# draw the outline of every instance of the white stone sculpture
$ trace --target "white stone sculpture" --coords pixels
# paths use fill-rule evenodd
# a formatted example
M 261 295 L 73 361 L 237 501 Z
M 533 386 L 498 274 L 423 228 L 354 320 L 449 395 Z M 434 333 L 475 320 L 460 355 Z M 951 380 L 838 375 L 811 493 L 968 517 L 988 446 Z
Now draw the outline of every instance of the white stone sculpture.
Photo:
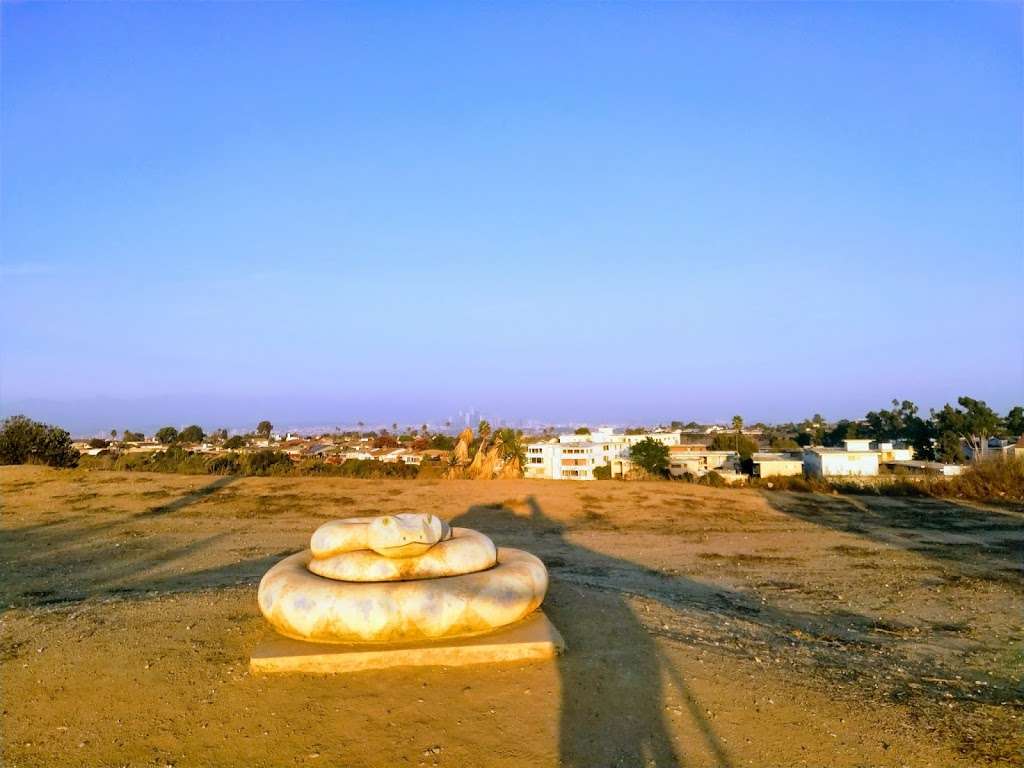
M 488 537 L 474 530 L 450 527 L 433 514 L 405 514 L 384 517 L 337 520 L 323 524 L 312 536 L 310 549 L 288 557 L 270 569 L 259 584 L 258 599 L 261 611 L 278 633 L 294 639 L 332 643 L 387 644 L 474 636 L 510 625 L 530 615 L 542 603 L 549 583 L 546 568 L 538 558 L 521 550 L 495 547 Z

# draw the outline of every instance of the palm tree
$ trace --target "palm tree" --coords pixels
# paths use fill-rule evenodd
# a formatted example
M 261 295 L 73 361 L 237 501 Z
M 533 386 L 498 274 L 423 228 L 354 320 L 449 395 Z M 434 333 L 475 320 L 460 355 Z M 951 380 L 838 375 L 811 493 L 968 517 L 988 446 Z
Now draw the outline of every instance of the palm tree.
M 517 461 L 520 468 L 526 463 L 526 454 L 521 432 L 510 428 L 503 428 L 499 430 L 495 444 L 500 447 L 500 454 L 506 462 Z
M 743 420 L 741 416 L 737 415 L 732 418 L 732 426 L 736 433 L 736 446 L 737 454 L 739 451 L 739 439 L 742 432 Z
M 487 420 L 481 420 L 478 425 L 478 436 L 483 439 L 490 435 L 491 431 L 491 426 Z

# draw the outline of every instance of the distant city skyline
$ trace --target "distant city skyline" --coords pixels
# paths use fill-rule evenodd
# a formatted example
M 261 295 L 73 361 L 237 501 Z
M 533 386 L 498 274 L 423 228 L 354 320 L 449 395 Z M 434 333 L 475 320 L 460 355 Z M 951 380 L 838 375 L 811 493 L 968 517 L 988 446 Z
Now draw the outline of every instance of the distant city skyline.
M 851 418 L 906 397 L 927 410 L 969 393 L 1003 412 L 1024 394 L 1024 326 L 1017 317 L 1024 285 L 1021 3 L 667 3 L 663 4 L 1 3 L 0 8 L 0 410 L 96 429 L 196 422 L 212 428 L 268 418 L 283 423 L 434 418 L 469 406 L 511 418 L 628 423 L 672 419 L 789 421 L 813 414 Z
M 353 411 L 341 403 L 322 406 L 292 398 L 266 398 L 255 400 L 222 397 L 146 398 L 125 399 L 101 397 L 66 401 L 5 401 L 0 404 L 0 417 L 22 414 L 38 420 L 59 425 L 76 435 L 106 435 L 112 429 L 152 432 L 163 426 L 179 427 L 196 423 L 208 431 L 221 427 L 234 431 L 251 431 L 263 419 L 271 420 L 277 430 L 330 431 L 337 427 L 355 428 L 361 420 L 367 430 L 396 423 L 403 428 L 425 424 L 440 428 L 450 419 L 452 432 L 468 424 L 458 418 L 459 410 L 418 411 L 405 409 Z M 830 422 L 861 419 L 869 411 L 890 408 L 890 398 L 857 410 L 847 411 L 816 407 L 775 416 L 766 416 L 764 408 L 726 407 L 714 411 L 694 404 L 689 410 L 659 414 L 653 412 L 628 414 L 610 409 L 604 414 L 558 413 L 535 404 L 534 413 L 495 409 L 474 409 L 478 417 L 468 425 L 474 426 L 481 417 L 495 424 L 538 427 L 549 425 L 628 426 L 650 426 L 678 421 L 706 424 L 729 424 L 734 415 L 740 415 L 748 425 L 760 422 L 771 424 L 799 422 L 819 414 Z M 978 395 L 967 391 L 937 402 L 914 401 L 924 414 L 947 403 L 955 404 L 960 394 Z M 1001 415 L 1024 401 L 1024 397 L 1006 404 L 987 401 Z

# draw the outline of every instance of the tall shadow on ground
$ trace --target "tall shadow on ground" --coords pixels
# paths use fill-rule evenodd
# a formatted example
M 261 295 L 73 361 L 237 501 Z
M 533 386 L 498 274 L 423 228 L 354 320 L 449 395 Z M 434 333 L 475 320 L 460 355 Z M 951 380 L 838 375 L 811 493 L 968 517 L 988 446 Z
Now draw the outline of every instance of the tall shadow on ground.
M 227 475 L 219 478 L 170 502 L 153 507 L 135 516 L 139 518 L 154 517 L 170 514 L 192 505 L 198 503 L 239 479 L 239 476 Z
M 227 475 L 159 506 L 134 514 L 112 517 L 102 521 L 92 520 L 88 513 L 0 531 L 0 561 L 5 567 L 0 573 L 0 606 L 36 607 L 77 603 L 92 598 L 144 599 L 154 594 L 169 594 L 256 583 L 265 571 L 286 552 L 262 555 L 202 568 L 188 568 L 202 553 L 215 547 L 230 534 L 218 533 L 168 546 L 165 538 L 145 534 L 132 524 L 172 514 L 207 498 L 238 478 Z
M 1024 513 L 968 505 L 940 499 L 830 495 L 767 491 L 762 494 L 773 509 L 800 520 L 910 551 L 980 578 L 1017 581 L 1024 566 Z
M 634 572 L 641 566 L 587 549 L 567 539 L 565 526 L 546 516 L 536 500 L 530 497 L 528 519 L 503 506 L 474 507 L 450 522 L 494 535 L 502 544 L 519 545 L 535 550 L 538 537 L 542 540 L 542 556 L 554 573 L 544 608 L 565 638 L 569 650 L 557 660 L 561 691 L 559 743 L 560 766 L 683 766 L 687 759 L 673 743 L 665 713 L 668 687 L 676 689 L 681 703 L 700 731 L 705 752 L 713 756 L 715 762 L 702 764 L 730 766 L 730 758 L 682 676 L 665 662 L 653 636 L 645 628 L 621 591 L 602 591 L 585 595 L 569 581 L 557 578 L 558 568 L 567 564 L 603 572 L 627 569 Z

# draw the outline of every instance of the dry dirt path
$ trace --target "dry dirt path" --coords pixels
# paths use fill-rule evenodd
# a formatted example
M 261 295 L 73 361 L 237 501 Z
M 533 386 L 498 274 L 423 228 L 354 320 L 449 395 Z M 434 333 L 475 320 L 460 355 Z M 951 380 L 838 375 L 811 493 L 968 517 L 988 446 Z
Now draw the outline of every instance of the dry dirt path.
M 221 478 L 0 467 L 0 554 L 2 761 L 3 766 L 525 766 L 938 766 L 1022 764 L 1024 699 L 1022 688 L 1024 515 L 1019 511 L 929 501 L 757 493 L 669 483 L 435 482 L 284 478 Z M 543 557 L 553 577 L 546 609 L 569 643 L 569 653 L 553 662 L 475 668 L 398 670 L 336 677 L 258 677 L 247 673 L 248 652 L 269 633 L 255 605 L 255 585 L 271 562 L 304 546 L 316 524 L 333 517 L 416 510 L 434 512 Z

